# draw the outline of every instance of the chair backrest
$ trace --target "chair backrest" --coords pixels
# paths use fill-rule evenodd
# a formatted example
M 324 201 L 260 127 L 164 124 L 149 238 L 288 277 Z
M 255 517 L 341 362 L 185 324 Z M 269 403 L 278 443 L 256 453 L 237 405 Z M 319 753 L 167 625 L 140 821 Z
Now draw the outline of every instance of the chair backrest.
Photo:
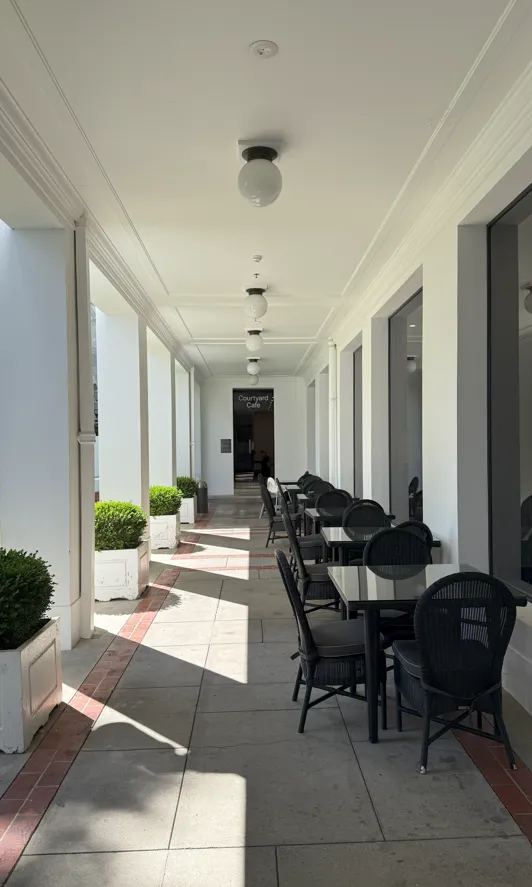
M 500 685 L 503 661 L 516 620 L 516 604 L 511 592 L 500 580 L 479 572 L 451 574 L 436 582 L 424 592 L 418 602 L 414 616 L 414 628 L 420 652 L 422 683 L 429 688 L 433 688 L 458 699 L 472 700 L 487 691 L 498 689 Z
M 310 477 L 310 473 L 306 470 L 303 475 L 297 479 L 297 485 L 301 487 L 301 486 L 304 482 L 309 475 Z
M 283 495 L 280 486 L 278 486 L 278 482 L 275 481 L 272 477 L 268 477 L 266 481 L 266 486 L 271 495 Z
M 429 527 L 421 521 L 417 521 L 412 519 L 412 520 L 405 521 L 399 524 L 397 528 L 406 529 L 422 538 L 425 543 L 431 547 L 433 546 L 433 536 Z
M 295 559 L 299 578 L 303 581 L 308 578 L 308 573 L 305 566 L 292 520 L 291 520 L 287 509 L 282 508 L 281 515 L 283 524 L 289 540 L 290 547 Z
M 342 521 L 342 526 L 348 535 L 350 534 L 350 529 L 356 530 L 356 528 L 378 528 L 389 527 L 390 523 L 381 507 L 376 504 L 362 504 L 359 500 L 345 510 Z M 356 533 L 352 535 L 355 537 Z
M 408 489 L 408 491 L 409 497 L 413 495 L 417 492 L 419 485 L 419 477 L 415 476 L 414 476 L 410 482 Z
M 264 506 L 271 521 L 275 518 L 275 508 L 270 494 L 265 484 L 260 484 L 260 492 Z
M 529 496 L 524 499 L 521 505 L 521 538 L 523 539 L 532 529 L 532 496 Z
M 275 554 L 279 571 L 293 611 L 297 626 L 299 642 L 299 650 L 306 660 L 314 660 L 318 658 L 318 655 L 306 614 L 295 581 L 284 552 L 280 549 L 276 549 Z
M 423 490 L 418 490 L 411 498 L 409 504 L 409 508 L 411 517 L 415 519 L 419 519 L 422 517 L 423 507 Z
M 368 566 L 392 566 L 427 565 L 432 563 L 431 549 L 422 538 L 406 529 L 400 528 L 386 528 L 378 531 L 366 544 L 363 554 L 363 565 Z
M 313 496 L 315 497 L 322 493 L 330 490 L 334 490 L 334 485 L 326 481 L 320 479 L 314 481 L 305 488 L 305 493 L 309 496 Z
M 300 486 L 302 491 L 302 492 L 306 492 L 308 488 L 314 481 L 321 480 L 320 476 L 309 474 L 304 480 Z
M 361 505 L 372 505 L 378 508 L 382 511 L 384 512 L 384 508 L 377 501 L 370 499 L 360 498 L 362 499 L 358 499 L 356 504 Z
M 260 471 L 257 475 L 257 479 L 260 485 L 263 486 L 267 483 L 266 482 L 264 476 Z
M 351 496 L 345 491 L 335 489 L 324 492 L 318 495 L 315 503 L 315 507 L 321 517 L 328 518 L 341 519 L 345 510 L 352 502 Z

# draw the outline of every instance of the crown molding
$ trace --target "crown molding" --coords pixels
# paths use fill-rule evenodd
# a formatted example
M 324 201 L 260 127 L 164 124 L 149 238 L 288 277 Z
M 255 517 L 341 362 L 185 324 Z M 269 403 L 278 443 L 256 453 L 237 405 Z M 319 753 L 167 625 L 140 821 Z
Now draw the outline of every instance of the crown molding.
M 7 159 L 58 220 L 60 226 L 72 229 L 81 224 L 87 228 L 90 257 L 132 308 L 142 317 L 153 332 L 186 370 L 190 370 L 193 364 L 181 343 L 127 265 L 49 150 L 4 83 L 0 79 L 0 150 Z
M 377 269 L 377 259 L 367 265 L 350 290 L 350 301 L 356 302 L 338 324 L 330 326 L 330 331 L 338 335 L 338 343 L 342 346 L 361 328 L 365 319 L 377 311 L 421 265 L 423 253 L 438 234 L 449 224 L 459 225 L 487 193 L 532 145 L 532 63 L 518 79 L 485 126 L 481 130 L 409 231 L 385 262 Z

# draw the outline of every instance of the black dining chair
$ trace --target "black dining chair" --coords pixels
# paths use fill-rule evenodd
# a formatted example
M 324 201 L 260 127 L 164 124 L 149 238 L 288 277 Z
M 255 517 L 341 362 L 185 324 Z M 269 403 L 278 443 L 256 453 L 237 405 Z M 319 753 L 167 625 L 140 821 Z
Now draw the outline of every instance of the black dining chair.
M 366 702 L 366 696 L 357 693 L 357 685 L 366 683 L 365 664 L 364 629 L 361 620 L 333 621 L 311 627 L 309 623 L 291 571 L 284 552 L 275 550 L 278 568 L 294 614 L 298 635 L 299 665 L 292 700 L 297 701 L 301 685 L 306 689 L 298 729 L 299 734 L 304 731 L 307 714 L 309 709 L 334 696 L 344 696 Z M 380 684 L 382 729 L 387 728 L 386 697 L 386 671 L 383 651 L 379 655 L 379 680 Z M 323 694 L 311 702 L 312 689 L 324 690 Z
M 317 563 L 323 561 L 324 557 L 324 542 L 321 534 L 300 535 L 298 541 L 299 546 L 303 560 L 309 561 L 311 560 Z M 286 514 L 287 518 L 291 517 L 285 498 L 280 499 L 281 514 Z M 296 558 L 291 549 L 292 558 Z
M 326 481 L 320 479 L 310 483 L 305 489 L 305 493 L 309 498 L 316 499 L 318 495 L 322 493 L 330 490 L 334 490 L 334 485 Z
M 347 507 L 352 504 L 352 498 L 348 492 L 342 490 L 334 489 L 319 494 L 316 499 L 315 506 L 322 521 L 330 526 L 341 526 L 344 513 Z
M 291 551 L 294 557 L 294 575 L 298 591 L 307 613 L 324 609 L 339 608 L 339 595 L 328 573 L 327 564 L 319 564 L 309 565 L 305 564 L 297 536 L 288 515 L 283 512 L 282 517 L 285 530 L 289 540 Z
M 502 743 L 505 748 L 510 768 L 516 769 L 515 759 L 504 721 L 502 709 L 502 668 L 504 658 L 516 620 L 516 604 L 511 592 L 499 579 L 479 572 L 465 572 L 447 576 L 431 585 L 420 597 L 414 615 L 415 641 L 397 640 L 393 646 L 398 731 L 402 729 L 402 712 L 423 717 L 423 728 L 420 770 L 426 773 L 429 745 L 450 730 L 460 729 Z M 483 712 L 494 716 L 494 733 L 488 733 L 481 729 Z M 472 711 L 477 713 L 477 729 L 463 723 Z M 430 736 L 431 720 L 443 726 Z M 403 704 L 403 698 L 409 703 L 408 707 Z
M 349 550 L 348 555 L 348 560 L 351 565 L 353 561 L 360 564 L 366 542 L 360 542 L 360 529 L 368 528 L 375 529 L 385 528 L 390 526 L 390 522 L 383 510 L 381 506 L 376 503 L 363 503 L 360 499 L 345 510 L 342 522 L 342 527 L 348 536 L 352 538 L 356 546 Z
M 423 490 L 418 490 L 412 497 L 409 501 L 409 516 L 413 519 L 418 521 L 422 521 L 423 517 Z
M 429 527 L 423 522 L 415 520 L 407 520 L 397 525 L 397 529 L 405 529 L 417 535 L 431 548 L 432 548 L 434 540 L 433 539 L 433 535 Z
M 300 486 L 302 492 L 306 493 L 307 489 L 312 483 L 322 479 L 318 476 L 313 474 L 309 474 L 305 479 Z
M 430 546 L 419 536 L 409 530 L 401 528 L 386 528 L 378 531 L 367 543 L 363 553 L 363 565 L 371 568 L 372 572 L 382 578 L 396 580 L 411 578 L 432 562 Z M 415 636 L 414 631 L 413 614 L 399 610 L 383 610 L 380 614 L 380 624 L 386 647 L 390 647 L 397 640 L 412 640 Z
M 265 484 L 260 486 L 260 492 L 263 503 L 269 522 L 269 530 L 266 544 L 266 548 L 270 541 L 275 541 L 278 533 L 283 531 L 284 526 L 283 519 L 283 515 L 277 515 L 275 511 L 275 507 L 270 494 Z M 289 514 L 287 519 L 292 528 L 295 536 L 296 530 L 301 534 L 301 515 L 297 514 Z

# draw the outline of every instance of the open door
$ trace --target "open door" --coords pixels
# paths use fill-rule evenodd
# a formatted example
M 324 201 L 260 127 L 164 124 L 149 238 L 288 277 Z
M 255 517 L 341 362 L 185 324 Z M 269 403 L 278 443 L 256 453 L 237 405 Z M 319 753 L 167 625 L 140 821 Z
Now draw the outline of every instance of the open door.
M 255 481 L 260 471 L 265 477 L 275 476 L 274 395 L 273 389 L 233 389 L 233 403 L 234 475 L 235 481 Z

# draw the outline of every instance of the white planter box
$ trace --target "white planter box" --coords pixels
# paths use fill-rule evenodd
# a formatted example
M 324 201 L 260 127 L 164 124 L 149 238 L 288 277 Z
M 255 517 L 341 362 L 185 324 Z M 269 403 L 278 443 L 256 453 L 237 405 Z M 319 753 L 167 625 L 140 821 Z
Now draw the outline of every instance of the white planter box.
M 62 701 L 62 685 L 59 631 L 59 619 L 52 619 L 46 623 L 40 631 L 16 650 L 0 651 L 0 750 L 6 753 L 25 752 L 37 730 L 46 723 L 52 711 Z
M 195 497 L 182 499 L 180 509 L 180 515 L 181 523 L 194 524 L 196 521 L 197 508 L 196 503 L 196 495 Z
M 162 549 L 172 549 L 178 547 L 180 540 L 180 514 L 175 515 L 155 516 L 150 516 L 150 530 L 151 546 L 153 550 Z
M 101 601 L 109 601 L 115 599 L 137 599 L 144 591 L 148 583 L 149 565 L 149 553 L 150 545 L 149 540 L 144 540 L 137 549 L 133 549 L 95 552 L 95 599 Z

